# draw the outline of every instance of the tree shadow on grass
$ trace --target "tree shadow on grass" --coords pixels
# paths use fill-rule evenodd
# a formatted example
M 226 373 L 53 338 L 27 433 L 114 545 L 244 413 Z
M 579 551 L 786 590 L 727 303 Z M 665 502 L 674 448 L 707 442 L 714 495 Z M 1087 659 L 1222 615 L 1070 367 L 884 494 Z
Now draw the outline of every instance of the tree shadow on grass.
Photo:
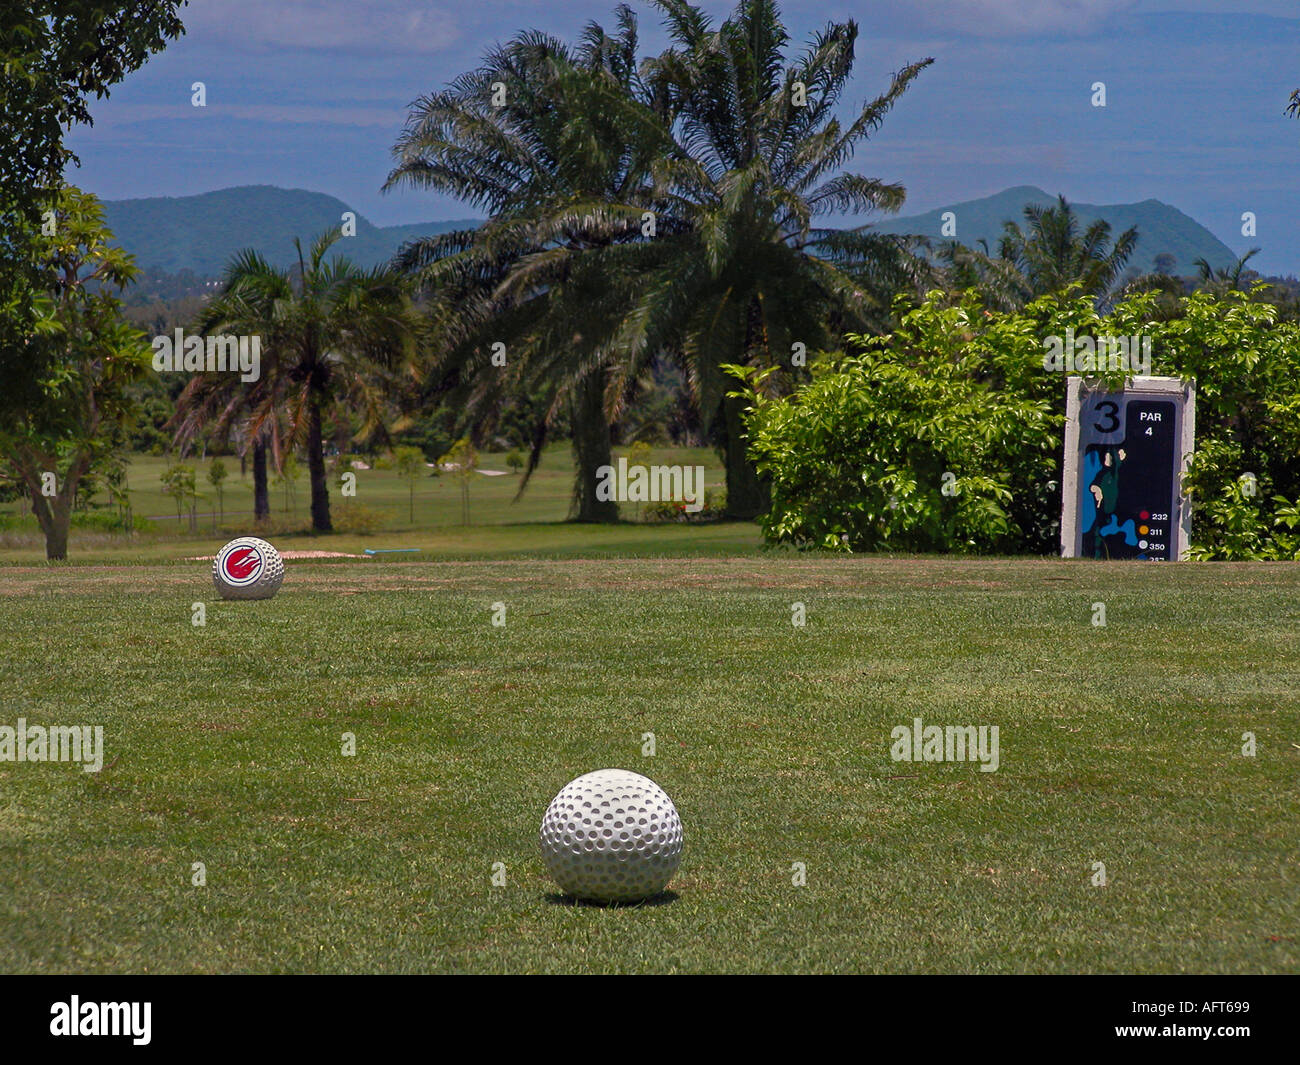
M 544 895 L 549 904 L 561 906 L 612 909 L 650 907 L 668 905 L 676 901 L 679 897 L 675 891 L 665 890 L 643 900 L 632 902 L 604 902 L 588 899 L 580 899 L 572 895 L 552 892 Z

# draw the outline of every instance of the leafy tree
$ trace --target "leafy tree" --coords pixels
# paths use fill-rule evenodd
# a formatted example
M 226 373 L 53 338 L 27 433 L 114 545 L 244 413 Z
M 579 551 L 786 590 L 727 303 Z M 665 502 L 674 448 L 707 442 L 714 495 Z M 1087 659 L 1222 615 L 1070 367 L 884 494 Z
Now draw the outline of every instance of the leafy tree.
M 29 338 L 40 325 L 35 299 L 45 285 L 39 267 L 43 212 L 59 209 L 63 169 L 76 158 L 63 146 L 64 131 L 77 124 L 90 125 L 89 96 L 101 97 L 184 30 L 177 13 L 183 1 L 9 0 L 0 23 L 0 173 L 0 376 L 7 384 L 0 396 L 0 416 L 13 426 L 28 411 L 46 401 L 45 385 L 55 367 L 37 361 Z
M 0 420 L 0 456 L 24 485 L 45 538 L 48 559 L 66 559 L 71 512 L 81 479 L 107 462 L 124 439 L 132 412 L 130 385 L 142 378 L 149 364 L 149 351 L 142 334 L 125 324 L 118 295 L 136 272 L 129 255 L 112 245 L 112 234 L 104 227 L 102 209 L 96 198 L 68 185 L 61 191 L 54 214 L 54 235 L 20 238 L 34 249 L 33 269 L 41 281 L 41 294 L 32 301 L 36 324 L 17 355 L 39 371 L 29 382 L 22 374 L 5 381 L 29 400 L 21 409 L 7 410 Z
M 1167 252 L 1163 252 L 1156 255 L 1153 261 L 1154 271 L 1158 274 L 1169 276 L 1173 276 L 1177 266 L 1177 260 L 1175 256 Z
M 1183 312 L 1183 298 L 1189 289 L 1189 283 L 1174 273 L 1177 267 L 1176 258 L 1166 252 L 1155 257 L 1152 272 L 1139 274 L 1130 270 L 1130 275 L 1119 289 L 1116 298 L 1122 300 L 1144 293 L 1155 293 L 1154 316 L 1162 320 L 1170 320 L 1180 317 Z
M 1226 559 L 1300 557 L 1282 550 L 1280 521 L 1286 508 L 1300 501 L 1300 467 L 1293 458 L 1300 453 L 1300 324 L 1278 321 L 1277 308 L 1258 299 L 1263 286 L 1258 284 L 1249 292 L 1203 290 L 1186 297 L 1184 316 L 1163 326 L 1155 335 L 1155 352 L 1165 354 L 1160 368 L 1197 380 L 1196 446 L 1186 481 L 1193 500 L 1193 557 Z
M 322 413 L 335 399 L 347 403 L 361 414 L 360 439 L 386 433 L 389 410 L 385 400 L 391 383 L 411 361 L 418 324 L 401 279 L 386 269 L 361 270 L 341 256 L 326 257 L 340 234 L 336 229 L 317 238 L 308 253 L 296 239 L 298 261 L 295 270 L 278 269 L 253 250 L 242 251 L 228 266 L 220 293 L 205 305 L 198 324 L 201 332 L 261 337 L 262 377 L 245 385 L 237 374 L 207 375 L 184 394 L 180 439 L 190 439 L 210 419 L 218 429 L 230 425 L 245 411 L 248 439 L 268 442 L 282 463 L 295 445 L 305 449 L 310 477 L 312 528 L 318 532 L 331 531 Z
M 435 408 L 423 410 L 407 419 L 393 423 L 389 435 L 392 443 L 417 447 L 428 462 L 432 462 L 447 451 L 456 438 L 447 428 L 455 422 L 457 412 L 447 405 L 440 405 Z

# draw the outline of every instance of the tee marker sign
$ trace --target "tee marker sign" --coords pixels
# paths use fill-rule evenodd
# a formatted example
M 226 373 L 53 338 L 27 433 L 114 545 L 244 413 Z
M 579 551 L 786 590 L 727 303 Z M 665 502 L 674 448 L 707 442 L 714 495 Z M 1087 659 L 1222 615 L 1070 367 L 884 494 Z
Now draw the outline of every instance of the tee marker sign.
M 1074 376 L 1068 379 L 1067 418 L 1065 436 L 1061 545 L 1063 557 L 1157 561 L 1186 559 L 1191 527 L 1191 507 L 1181 485 L 1194 444 L 1195 386 L 1175 378 L 1140 376 L 1129 379 L 1121 391 L 1109 391 L 1103 383 Z

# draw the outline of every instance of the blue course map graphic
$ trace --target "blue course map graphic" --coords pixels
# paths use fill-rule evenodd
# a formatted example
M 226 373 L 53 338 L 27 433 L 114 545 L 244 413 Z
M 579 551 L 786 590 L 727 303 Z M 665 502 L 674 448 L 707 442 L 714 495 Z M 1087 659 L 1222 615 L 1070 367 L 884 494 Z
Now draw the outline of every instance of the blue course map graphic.
M 1122 442 L 1086 444 L 1081 459 L 1079 511 L 1083 556 L 1104 559 L 1166 560 L 1173 557 L 1174 482 L 1173 473 L 1175 416 L 1172 402 L 1134 399 L 1125 403 L 1125 435 Z M 1111 401 L 1106 416 L 1118 426 L 1117 404 Z M 1097 427 L 1107 432 L 1115 426 L 1104 423 Z

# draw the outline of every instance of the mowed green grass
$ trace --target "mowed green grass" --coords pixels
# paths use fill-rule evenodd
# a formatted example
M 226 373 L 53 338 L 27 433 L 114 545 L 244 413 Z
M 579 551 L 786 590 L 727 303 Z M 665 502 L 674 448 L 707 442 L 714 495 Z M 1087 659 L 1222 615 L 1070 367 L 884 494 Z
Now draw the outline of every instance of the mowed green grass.
M 461 971 L 470 972 L 1294 972 L 1300 970 L 1300 566 L 774 558 L 292 565 L 283 591 L 270 603 L 216 602 L 205 565 L 0 569 L 5 723 L 103 724 L 108 763 L 97 776 L 65 764 L 0 764 L 0 969 L 9 972 Z M 546 803 L 570 777 L 609 765 L 645 772 L 672 794 L 685 821 L 685 858 L 670 895 L 638 907 L 573 906 L 555 895 L 538 855 L 537 832 Z M 1001 768 L 892 762 L 889 731 L 918 715 L 928 724 L 999 726 Z M 207 602 L 207 626 L 191 625 L 192 602 Z M 807 604 L 807 626 L 791 625 L 793 602 Z M 1257 757 L 1242 757 L 1243 732 L 1257 736 Z M 191 885 L 193 862 L 206 863 L 207 886 Z M 494 602 L 506 603 L 506 627 L 490 625 Z M 792 863 L 806 862 L 807 885 L 792 885 Z M 1106 864 L 1108 886 L 1091 886 L 1096 861 Z M 357 756 L 340 755 L 345 732 L 356 734 Z M 655 757 L 642 757 L 643 733 L 656 734 Z M 1097 601 L 1106 603 L 1107 627 L 1091 625 Z
M 281 550 L 360 554 L 366 549 L 414 548 L 427 558 L 466 559 L 732 555 L 757 551 L 762 540 L 756 523 L 650 523 L 643 505 L 622 504 L 622 524 L 594 527 L 567 523 L 575 472 L 568 443 L 548 446 L 522 497 L 519 493 L 521 477 L 509 471 L 503 453 L 482 454 L 479 472 L 471 476 L 469 525 L 463 523 L 461 484 L 456 476 L 427 469 L 412 482 L 392 469 L 356 470 L 355 495 L 343 497 L 341 477 L 330 475 L 330 502 L 337 531 L 328 535 L 311 535 L 309 484 L 305 467 L 301 468 L 292 493 L 273 483 L 270 488 L 272 532 L 267 533 Z M 196 531 L 191 533 L 188 516 L 177 522 L 174 500 L 163 493 L 160 476 L 171 460 L 134 454 L 130 459 L 127 483 L 135 515 L 156 520 L 134 537 L 73 528 L 70 540 L 69 563 L 160 562 L 213 554 L 234 535 L 253 532 L 251 469 L 241 478 L 238 457 L 222 457 L 228 473 L 222 508 L 206 476 L 213 460 L 192 459 L 198 492 Z M 0 528 L 0 562 L 39 562 L 45 559 L 45 541 L 31 515 L 13 528 Z M 716 453 L 711 448 L 653 448 L 649 461 L 656 464 L 704 466 L 706 488 L 716 492 L 726 481 Z M 356 503 L 383 522 L 374 532 L 347 531 L 347 507 Z M 20 516 L 26 505 L 20 499 L 0 505 L 0 518 Z

